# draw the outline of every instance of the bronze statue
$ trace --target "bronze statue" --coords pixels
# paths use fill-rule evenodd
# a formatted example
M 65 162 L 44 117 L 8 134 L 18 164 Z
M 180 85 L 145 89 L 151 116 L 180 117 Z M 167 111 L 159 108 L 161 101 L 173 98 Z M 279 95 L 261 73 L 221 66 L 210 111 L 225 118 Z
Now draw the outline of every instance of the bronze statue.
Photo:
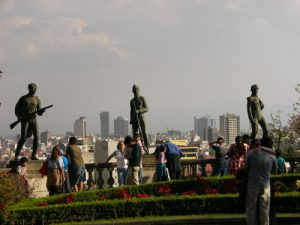
M 135 137 L 139 134 L 142 140 L 143 146 L 145 151 L 147 152 L 148 150 L 148 140 L 146 132 L 146 125 L 145 123 L 143 114 L 147 112 L 148 112 L 148 107 L 146 101 L 144 97 L 139 95 L 139 88 L 137 85 L 133 85 L 132 90 L 134 94 L 134 98 L 130 100 L 130 123 L 132 126 L 133 136 Z
M 17 148 L 15 154 L 15 160 L 17 160 L 21 150 L 27 138 L 31 137 L 33 135 L 34 139 L 33 140 L 33 150 L 31 158 L 33 160 L 38 160 L 36 153 L 38 145 L 39 139 L 38 126 L 36 116 L 37 113 L 40 117 L 44 113 L 45 109 L 41 109 L 41 103 L 39 98 L 35 94 L 37 89 L 37 85 L 31 82 L 28 86 L 29 93 L 21 97 L 17 103 L 15 107 L 15 114 L 21 123 L 21 136 L 18 142 Z
M 252 94 L 247 99 L 247 109 L 248 115 L 251 125 L 252 129 L 251 138 L 253 140 L 255 139 L 258 132 L 258 124 L 260 125 L 263 131 L 263 138 L 269 137 L 268 136 L 268 132 L 266 124 L 266 122 L 262 113 L 262 111 L 264 107 L 262 100 L 257 96 L 258 90 L 258 86 L 255 84 L 251 86 L 251 90 Z

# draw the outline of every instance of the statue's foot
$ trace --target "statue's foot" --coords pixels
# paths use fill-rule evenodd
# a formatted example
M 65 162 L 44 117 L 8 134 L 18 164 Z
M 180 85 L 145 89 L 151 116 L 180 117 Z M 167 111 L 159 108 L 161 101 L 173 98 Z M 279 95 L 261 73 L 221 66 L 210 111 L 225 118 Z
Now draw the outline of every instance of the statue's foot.
M 39 160 L 36 156 L 32 156 L 31 159 L 32 160 Z

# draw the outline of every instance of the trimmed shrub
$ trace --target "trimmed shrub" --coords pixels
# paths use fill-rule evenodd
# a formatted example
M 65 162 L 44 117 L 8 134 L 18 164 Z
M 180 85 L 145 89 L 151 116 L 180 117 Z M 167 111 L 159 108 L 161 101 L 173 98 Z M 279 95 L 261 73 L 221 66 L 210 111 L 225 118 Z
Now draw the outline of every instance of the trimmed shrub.
M 104 218 L 117 218 L 143 216 L 185 215 L 194 214 L 221 213 L 243 213 L 243 208 L 237 193 L 237 187 L 238 181 L 232 176 L 214 177 L 205 178 L 199 177 L 193 180 L 180 180 L 147 184 L 136 186 L 129 186 L 58 195 L 34 200 L 26 200 L 9 208 L 10 217 L 16 224 L 21 223 L 31 223 L 31 221 L 36 221 L 33 223 L 54 223 L 62 221 L 73 221 L 92 220 Z M 299 212 L 300 208 L 300 194 L 297 190 L 297 183 L 300 178 L 300 174 L 274 176 L 271 178 L 282 186 L 281 190 L 276 193 L 275 203 L 277 212 Z M 286 190 L 295 192 L 287 193 L 279 193 Z M 289 202 L 288 206 L 285 202 Z
M 136 198 L 120 200 L 94 201 L 92 202 L 77 202 L 72 204 L 68 204 L 34 207 L 27 207 L 10 210 L 10 219 L 15 224 L 36 224 L 40 223 L 47 224 L 63 222 L 82 221 L 90 221 L 100 219 L 122 218 L 129 217 L 160 216 L 203 214 L 218 213 L 227 214 L 242 213 L 241 211 L 237 194 L 231 194 L 223 195 L 218 195 L 179 196 L 141 198 Z M 281 206 L 276 208 L 276 212 L 287 212 L 294 213 L 299 212 L 300 206 L 300 192 L 292 192 L 294 193 L 281 194 L 275 198 L 275 202 L 276 206 Z M 290 204 L 286 204 L 287 200 Z

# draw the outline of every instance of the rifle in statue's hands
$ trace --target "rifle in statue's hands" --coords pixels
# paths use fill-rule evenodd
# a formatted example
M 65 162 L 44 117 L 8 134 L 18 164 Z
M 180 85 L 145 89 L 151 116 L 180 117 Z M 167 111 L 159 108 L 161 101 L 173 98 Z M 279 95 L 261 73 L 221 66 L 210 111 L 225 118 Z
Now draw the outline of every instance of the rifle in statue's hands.
M 29 114 L 28 117 L 30 117 L 32 115 L 40 113 L 43 113 L 45 110 L 50 108 L 54 106 L 53 105 L 49 105 L 49 106 L 44 107 Z M 13 129 L 18 123 L 22 121 L 23 120 L 19 119 L 18 120 L 10 124 L 10 129 Z

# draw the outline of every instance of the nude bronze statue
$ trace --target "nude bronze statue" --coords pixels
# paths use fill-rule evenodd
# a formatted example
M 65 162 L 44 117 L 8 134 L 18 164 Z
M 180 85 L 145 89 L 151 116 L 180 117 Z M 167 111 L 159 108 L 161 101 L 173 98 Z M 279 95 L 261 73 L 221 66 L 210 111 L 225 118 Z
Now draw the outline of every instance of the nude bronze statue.
M 258 124 L 260 125 L 263 131 L 263 138 L 269 137 L 268 136 L 268 132 L 266 122 L 264 117 L 262 113 L 262 111 L 264 107 L 264 105 L 261 99 L 257 96 L 258 90 L 258 86 L 255 84 L 251 86 L 251 90 L 252 94 L 247 99 L 247 109 L 248 115 L 251 125 L 252 129 L 251 138 L 253 140 L 255 139 L 258 132 Z
M 137 85 L 133 85 L 132 89 L 133 95 L 134 93 L 134 98 L 131 99 L 130 104 L 130 123 L 132 126 L 133 135 L 134 137 L 138 135 L 139 134 L 142 139 L 142 141 L 144 145 L 145 151 L 147 152 L 149 146 L 148 144 L 148 140 L 146 132 L 146 126 L 144 118 L 144 113 L 148 112 L 148 107 L 145 98 L 139 94 L 139 88 Z
M 28 86 L 29 93 L 25 95 L 20 98 L 15 107 L 15 114 L 21 123 L 21 136 L 18 142 L 15 154 L 15 160 L 17 160 L 21 150 L 27 138 L 31 137 L 33 135 L 34 139 L 33 140 L 33 150 L 31 158 L 33 160 L 38 160 L 36 153 L 38 145 L 39 139 L 38 126 L 36 116 L 37 113 L 40 117 L 44 113 L 45 109 L 41 109 L 41 103 L 39 98 L 35 94 L 37 89 L 37 85 L 31 82 Z

